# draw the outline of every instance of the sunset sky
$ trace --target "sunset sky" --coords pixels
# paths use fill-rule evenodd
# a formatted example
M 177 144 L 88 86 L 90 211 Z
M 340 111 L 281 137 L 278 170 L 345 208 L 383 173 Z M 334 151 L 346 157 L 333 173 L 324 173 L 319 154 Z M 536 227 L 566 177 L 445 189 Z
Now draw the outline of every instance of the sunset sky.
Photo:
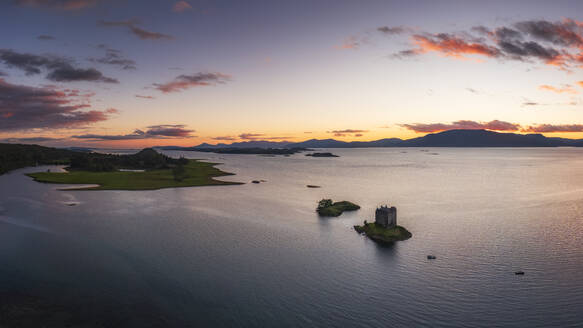
M 409 138 L 454 128 L 486 129 L 520 133 L 533 133 L 583 139 L 583 1 L 385 1 L 303 0 L 299 1 L 51 0 L 7 0 L 0 3 L 0 137 L 4 141 L 60 146 L 140 147 L 259 140 L 299 141 L 307 139 L 372 140 L 391 137 Z

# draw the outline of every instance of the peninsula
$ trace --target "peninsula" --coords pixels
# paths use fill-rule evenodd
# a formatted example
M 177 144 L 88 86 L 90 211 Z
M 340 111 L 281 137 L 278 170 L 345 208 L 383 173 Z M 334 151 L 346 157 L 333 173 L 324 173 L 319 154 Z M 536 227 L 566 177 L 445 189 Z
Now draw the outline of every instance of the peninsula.
M 213 179 L 215 177 L 233 175 L 215 168 L 216 163 L 202 162 L 183 158 L 175 159 L 161 154 L 150 148 L 148 148 L 132 155 L 119 155 L 88 153 L 77 153 L 70 159 L 70 163 L 67 168 L 68 172 L 42 172 L 26 174 L 38 182 L 64 184 L 98 185 L 89 187 L 81 187 L 77 190 L 150 190 L 166 188 L 241 184 L 236 182 L 226 182 Z
M 382 244 L 391 244 L 397 241 L 407 240 L 412 237 L 412 234 L 404 227 L 397 225 L 397 212 L 395 207 L 380 206 L 382 207 L 376 209 L 375 216 L 375 223 L 369 223 L 366 220 L 362 226 L 355 225 L 354 228 L 358 233 L 362 233 L 375 242 Z
M 348 201 L 333 202 L 331 199 L 322 199 L 318 204 L 318 206 L 316 210 L 320 216 L 336 217 L 341 215 L 345 211 L 352 211 L 360 209 L 360 206 L 355 204 Z

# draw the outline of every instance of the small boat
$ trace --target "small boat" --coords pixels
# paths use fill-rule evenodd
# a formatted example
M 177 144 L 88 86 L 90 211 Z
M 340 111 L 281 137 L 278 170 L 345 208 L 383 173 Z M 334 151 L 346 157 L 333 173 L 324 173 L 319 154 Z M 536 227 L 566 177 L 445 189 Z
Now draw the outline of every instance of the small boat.
M 523 271 L 517 271 L 516 270 L 515 275 L 523 275 L 526 273 Z
M 432 255 L 427 255 L 427 259 L 430 260 L 436 259 L 436 256 Z

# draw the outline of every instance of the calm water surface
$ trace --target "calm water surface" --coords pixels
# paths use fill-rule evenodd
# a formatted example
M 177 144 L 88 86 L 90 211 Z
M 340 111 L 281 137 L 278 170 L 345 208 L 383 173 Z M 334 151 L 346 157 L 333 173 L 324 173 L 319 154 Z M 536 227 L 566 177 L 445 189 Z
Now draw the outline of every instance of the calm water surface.
M 0 178 L 0 301 L 5 304 L 22 297 L 43 299 L 66 316 L 68 312 L 101 324 L 129 327 L 165 326 L 260 327 L 400 327 L 423 326 L 446 327 L 582 327 L 583 319 L 583 149 L 405 149 L 332 149 L 340 158 L 313 158 L 298 154 L 288 157 L 273 157 L 168 151 L 169 155 L 203 159 L 224 163 L 220 168 L 237 174 L 223 179 L 243 182 L 264 179 L 266 183 L 147 191 L 58 191 L 61 186 L 36 183 L 21 173 L 47 168 L 31 168 L 15 171 Z M 398 221 L 414 234 L 412 239 L 384 248 L 357 234 L 351 226 L 373 217 L 376 205 L 389 204 L 398 207 Z M 313 209 L 322 197 L 353 201 L 363 209 L 334 218 L 318 218 Z M 320 189 L 306 189 L 307 184 L 321 185 Z M 427 254 L 437 255 L 437 260 L 427 261 Z M 526 271 L 524 276 L 514 276 L 516 270 Z

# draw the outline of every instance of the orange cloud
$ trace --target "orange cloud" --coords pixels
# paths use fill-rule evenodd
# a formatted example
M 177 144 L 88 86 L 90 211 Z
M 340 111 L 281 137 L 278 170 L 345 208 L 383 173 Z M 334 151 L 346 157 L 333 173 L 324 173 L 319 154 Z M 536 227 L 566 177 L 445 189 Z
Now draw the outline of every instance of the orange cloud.
M 419 47 L 415 50 L 417 54 L 432 52 L 437 52 L 447 56 L 459 59 L 465 59 L 464 55 L 481 55 L 489 57 L 496 57 L 499 55 L 499 51 L 495 48 L 484 44 L 467 42 L 460 38 L 447 34 L 443 33 L 431 36 L 417 35 L 413 35 L 413 43 Z
M 578 81 L 577 84 L 582 87 L 583 87 L 583 81 Z
M 571 124 L 563 125 L 543 124 L 539 124 L 541 125 L 528 126 L 521 131 L 525 132 L 544 133 L 563 132 L 583 132 L 583 124 Z
M 583 68 L 583 29 L 580 22 L 565 18 L 563 21 L 555 22 L 544 20 L 534 20 L 520 21 L 516 23 L 491 29 L 483 26 L 476 26 L 467 31 L 456 33 L 433 33 L 429 32 L 413 33 L 412 29 L 397 30 L 401 33 L 411 33 L 411 40 L 412 48 L 395 53 L 392 57 L 397 58 L 404 58 L 432 52 L 455 59 L 467 59 L 467 56 L 476 55 L 486 58 L 496 58 L 503 61 L 510 60 L 526 62 L 538 61 L 569 72 L 574 68 Z M 392 31 L 387 27 L 379 27 L 378 31 Z
M 544 90 L 553 92 L 561 94 L 563 93 L 572 94 L 577 94 L 578 92 L 572 88 L 573 87 L 569 85 L 565 85 L 562 87 L 558 88 L 553 86 L 547 85 L 542 85 L 538 87 L 540 90 Z

